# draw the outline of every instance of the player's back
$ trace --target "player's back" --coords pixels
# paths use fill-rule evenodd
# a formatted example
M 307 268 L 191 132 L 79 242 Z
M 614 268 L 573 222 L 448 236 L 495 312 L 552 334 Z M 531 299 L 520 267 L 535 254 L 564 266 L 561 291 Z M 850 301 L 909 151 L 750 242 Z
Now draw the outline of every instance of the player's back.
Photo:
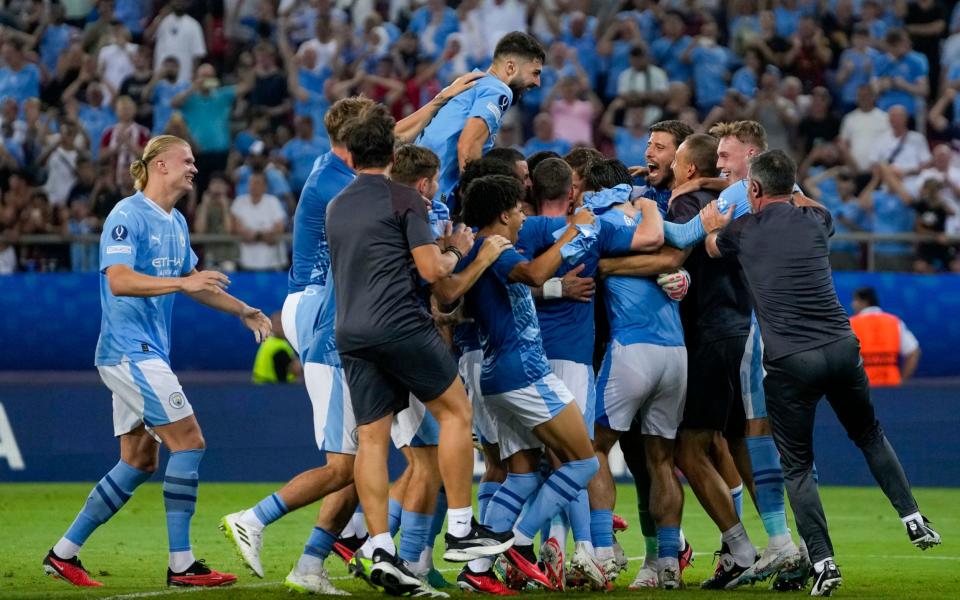
M 117 365 L 126 357 L 136 361 L 157 357 L 169 362 L 170 332 L 174 293 L 147 298 L 113 295 L 105 271 L 111 266 L 124 265 L 139 273 L 155 277 L 178 277 L 188 274 L 198 261 L 189 244 L 189 233 L 185 218 L 175 208 L 169 213 L 139 192 L 117 204 L 106 219 L 100 242 L 100 295 L 102 312 L 101 331 L 96 353 L 96 365 Z
M 292 262 L 288 277 L 288 293 L 302 291 L 307 285 L 326 285 L 330 262 L 329 249 L 326 233 L 326 209 L 331 200 L 355 178 L 353 170 L 341 159 L 331 151 L 321 155 L 316 160 L 303 188 L 294 216 L 292 254 Z

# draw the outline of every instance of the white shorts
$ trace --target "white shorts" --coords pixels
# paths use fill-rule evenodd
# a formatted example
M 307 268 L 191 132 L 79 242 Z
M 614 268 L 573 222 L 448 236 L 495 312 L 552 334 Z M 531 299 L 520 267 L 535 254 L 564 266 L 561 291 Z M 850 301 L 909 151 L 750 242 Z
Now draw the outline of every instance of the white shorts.
M 674 439 L 683 415 L 686 394 L 687 376 L 687 355 L 684 346 L 673 347 L 639 343 L 624 346 L 612 340 L 603 362 L 597 382 L 597 422 L 613 430 L 622 432 L 630 430 L 632 422 L 639 414 L 642 434 Z
M 556 376 L 561 379 L 568 390 L 572 393 L 584 419 L 589 437 L 593 441 L 596 406 L 596 388 L 592 366 L 567 360 L 548 360 L 549 365 Z
M 765 373 L 763 365 L 763 345 L 758 324 L 754 314 L 751 321 L 751 326 L 741 361 L 740 370 L 741 391 L 746 420 L 758 419 L 767 417 L 763 384 Z
M 391 427 L 391 437 L 394 444 L 398 449 L 407 446 L 416 447 L 437 446 L 439 442 L 439 424 L 423 403 L 410 393 L 408 406 L 399 412 L 395 413 Z
M 313 410 L 315 438 L 319 450 L 356 456 L 358 444 L 358 433 L 349 391 L 343 369 L 339 367 L 315 362 L 304 363 L 304 376 L 306 386 Z
M 473 410 L 473 422 L 474 430 L 482 443 L 489 444 L 497 444 L 498 437 L 496 425 L 488 410 L 480 389 L 480 379 L 483 356 L 481 350 L 471 350 L 460 357 L 458 366 L 460 375 L 464 382 Z
M 187 399 L 177 378 L 167 363 L 160 359 L 150 359 L 137 362 L 125 361 L 117 365 L 97 367 L 102 380 L 113 394 L 113 419 L 115 436 L 126 434 L 143 424 L 149 429 L 179 421 L 194 414 L 192 407 Z
M 281 312 L 281 322 L 285 336 L 303 363 L 312 362 L 320 362 L 326 364 L 340 364 L 337 356 L 331 351 L 333 347 L 332 338 L 334 334 L 331 321 L 319 324 L 320 319 L 329 320 L 329 313 L 321 314 L 328 296 L 331 291 L 319 285 L 311 285 L 302 291 L 289 294 L 285 299 Z M 322 335 L 331 338 L 325 340 L 317 339 Z M 318 327 L 322 327 L 323 331 L 317 332 Z
M 534 428 L 552 419 L 570 403 L 574 401 L 574 397 L 559 378 L 551 372 L 533 384 L 519 389 L 503 393 L 484 396 L 489 411 L 497 426 L 501 459 L 505 459 L 522 450 L 542 448 L 542 444 L 533 432 Z

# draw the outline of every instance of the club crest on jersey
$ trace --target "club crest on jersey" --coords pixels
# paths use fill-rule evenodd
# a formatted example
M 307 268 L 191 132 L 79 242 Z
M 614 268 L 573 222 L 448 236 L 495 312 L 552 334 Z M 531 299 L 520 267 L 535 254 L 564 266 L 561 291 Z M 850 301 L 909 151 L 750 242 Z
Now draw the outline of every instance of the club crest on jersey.
M 112 230 L 111 234 L 112 238 L 116 241 L 123 241 L 127 238 L 128 234 L 127 228 L 122 225 L 118 225 Z
M 185 404 L 185 398 L 183 394 L 179 392 L 173 392 L 169 397 L 168 401 L 171 407 L 175 409 L 181 409 Z
M 185 237 L 183 233 L 180 233 L 179 235 L 179 239 L 181 247 L 185 247 Z

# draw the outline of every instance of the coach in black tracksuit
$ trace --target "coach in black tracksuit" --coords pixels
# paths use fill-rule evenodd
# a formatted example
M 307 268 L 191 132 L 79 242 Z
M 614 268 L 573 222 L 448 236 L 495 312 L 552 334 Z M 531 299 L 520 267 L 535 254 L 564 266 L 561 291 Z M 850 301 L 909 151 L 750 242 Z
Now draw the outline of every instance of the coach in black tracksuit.
M 742 265 L 758 319 L 765 348 L 764 364 L 767 372 L 764 389 L 775 442 L 780 451 L 786 486 L 799 530 L 809 550 L 811 561 L 822 571 L 834 554 L 813 471 L 813 434 L 815 409 L 824 394 L 853 442 L 861 449 L 878 484 L 902 517 L 920 516 L 905 474 L 874 413 L 857 340 L 836 295 L 828 259 L 828 238 L 834 232 L 830 213 L 821 206 L 805 198 L 793 199 L 796 165 L 784 152 L 775 150 L 756 156 L 750 163 L 749 192 L 752 211 L 706 239 L 710 256 L 736 256 Z

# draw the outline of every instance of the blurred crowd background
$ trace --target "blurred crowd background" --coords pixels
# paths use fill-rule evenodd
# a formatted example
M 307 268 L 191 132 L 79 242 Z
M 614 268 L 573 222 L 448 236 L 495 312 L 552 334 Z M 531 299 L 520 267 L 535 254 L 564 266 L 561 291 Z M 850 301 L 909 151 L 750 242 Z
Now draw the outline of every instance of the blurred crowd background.
M 547 55 L 540 88 L 528 93 L 507 114 L 496 143 L 528 154 L 549 149 L 563 155 L 577 145 L 592 146 L 631 165 L 643 165 L 649 125 L 663 119 L 681 119 L 700 132 L 720 121 L 755 119 L 765 126 L 771 147 L 791 150 L 801 165 L 802 188 L 832 210 L 840 233 L 923 234 L 912 241 L 874 241 L 870 264 L 878 269 L 921 272 L 960 271 L 955 235 L 960 233 L 960 6 L 938 0 L 469 0 L 445 2 L 441 0 L 99 0 L 5 0 L 0 17 L 0 275 L 21 271 L 96 271 L 98 246 L 81 242 L 97 232 L 114 204 L 134 190 L 128 168 L 151 136 L 169 132 L 191 141 L 200 171 L 193 193 L 179 205 L 195 234 L 221 234 L 196 245 L 206 268 L 279 271 L 288 265 L 290 221 L 301 189 L 315 158 L 330 147 L 322 122 L 326 109 L 339 98 L 361 93 L 387 104 L 398 119 L 420 107 L 461 73 L 487 68 L 495 42 L 510 30 L 530 31 L 543 42 Z M 843 238 L 832 245 L 835 269 L 864 269 L 866 244 Z

